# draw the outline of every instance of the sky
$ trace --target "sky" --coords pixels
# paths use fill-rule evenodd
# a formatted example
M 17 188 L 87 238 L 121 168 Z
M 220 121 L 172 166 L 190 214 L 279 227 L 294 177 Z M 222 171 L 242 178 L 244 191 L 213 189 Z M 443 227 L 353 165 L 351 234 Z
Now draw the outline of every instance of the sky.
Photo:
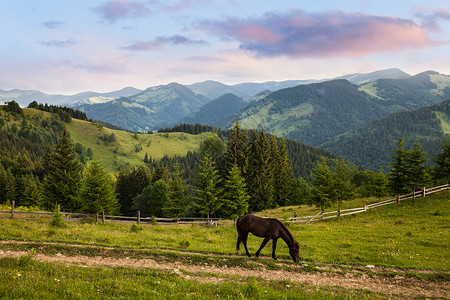
M 429 70 L 450 75 L 450 0 L 366 0 L 329 0 L 325 1 L 281 0 L 216 1 L 210 0 L 147 0 L 82 0 L 72 1 L 50 0 L 1 0 L 0 5 L 0 89 L 29 89 L 68 95 L 86 91 L 107 92 L 130 86 L 141 89 L 173 82 L 188 84 L 209 80 L 219 81 L 226 84 L 269 81 L 318 79 L 331 78 L 347 74 L 364 73 L 390 68 L 398 68 L 412 75 Z

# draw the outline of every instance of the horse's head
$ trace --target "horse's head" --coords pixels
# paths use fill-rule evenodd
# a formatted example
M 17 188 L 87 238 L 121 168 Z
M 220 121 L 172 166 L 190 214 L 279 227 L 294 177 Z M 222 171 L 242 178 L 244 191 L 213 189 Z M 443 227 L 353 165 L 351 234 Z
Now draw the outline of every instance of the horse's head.
M 294 242 L 292 246 L 289 251 L 290 255 L 294 261 L 294 262 L 298 262 L 300 260 L 299 255 L 300 246 L 298 242 L 294 240 Z

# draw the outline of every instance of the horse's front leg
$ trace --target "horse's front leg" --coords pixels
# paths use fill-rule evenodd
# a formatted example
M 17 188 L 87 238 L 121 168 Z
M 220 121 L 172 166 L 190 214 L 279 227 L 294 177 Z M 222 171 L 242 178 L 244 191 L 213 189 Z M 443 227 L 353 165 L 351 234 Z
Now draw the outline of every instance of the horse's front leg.
M 274 238 L 273 241 L 273 247 L 272 247 L 273 249 L 272 254 L 272 258 L 276 260 L 277 260 L 277 258 L 275 254 L 277 242 L 278 238 Z
M 266 237 L 266 239 L 265 237 L 259 249 L 258 250 L 255 254 L 256 257 L 258 257 L 261 250 L 263 249 L 270 239 L 271 238 Z

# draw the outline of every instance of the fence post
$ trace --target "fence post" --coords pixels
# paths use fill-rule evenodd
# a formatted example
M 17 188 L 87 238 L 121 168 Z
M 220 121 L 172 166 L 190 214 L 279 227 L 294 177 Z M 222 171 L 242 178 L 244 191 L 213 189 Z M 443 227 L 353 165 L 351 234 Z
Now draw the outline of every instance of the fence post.
M 364 204 L 364 212 L 368 211 L 367 210 L 366 204 Z
M 399 206 L 400 202 L 400 196 L 401 195 L 397 194 L 397 206 Z
M 325 209 L 321 210 L 321 220 L 323 220 L 324 216 L 324 210 Z
M 16 201 L 12 200 L 11 205 L 11 218 L 14 218 L 14 214 L 15 202 Z
M 138 211 L 138 216 L 137 223 L 139 227 L 140 225 L 140 211 Z
M 426 193 L 426 187 L 423 187 L 422 193 L 423 191 L 423 196 L 425 199 Z
M 60 211 L 60 204 L 58 204 L 57 207 L 57 212 L 59 215 Z
M 97 211 L 96 216 L 96 223 L 98 223 L 99 219 L 99 215 Z
M 105 214 L 103 210 L 102 213 L 102 224 L 105 224 Z

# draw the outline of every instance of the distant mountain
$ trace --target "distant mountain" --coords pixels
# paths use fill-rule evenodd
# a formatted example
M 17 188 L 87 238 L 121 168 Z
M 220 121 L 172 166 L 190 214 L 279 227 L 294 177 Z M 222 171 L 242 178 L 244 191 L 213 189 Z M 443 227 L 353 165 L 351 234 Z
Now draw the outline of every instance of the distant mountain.
M 122 97 L 128 97 L 142 92 L 143 91 L 132 87 L 127 87 L 120 90 L 111 92 L 103 93 L 90 92 L 82 93 L 67 97 L 67 105 L 72 106 L 84 104 L 88 104 L 103 103 Z
M 22 107 L 26 107 L 30 103 L 33 101 L 37 101 L 39 103 L 45 103 L 57 105 L 62 105 L 67 98 L 67 96 L 61 95 L 51 95 L 43 93 L 39 91 L 33 90 L 26 90 L 15 89 L 11 90 L 0 90 L 0 101 L 5 102 L 9 102 L 13 100 L 20 104 Z
M 239 118 L 242 125 L 248 128 L 258 127 L 262 123 L 267 130 L 276 134 L 315 146 L 318 146 L 349 130 L 354 129 L 366 123 L 389 115 L 396 112 L 412 110 L 445 100 L 450 99 L 450 76 L 432 72 L 426 72 L 403 79 L 380 79 L 368 84 L 359 87 L 343 79 L 298 86 L 273 92 L 261 100 L 253 102 L 236 116 L 232 119 Z M 223 125 L 224 129 L 232 126 L 232 120 Z
M 428 158 L 431 159 L 434 153 L 440 152 L 440 144 L 447 134 L 450 134 L 450 99 L 446 101 L 412 111 L 401 112 L 393 114 L 381 119 L 370 122 L 336 137 L 330 141 L 321 145 L 321 147 L 338 155 L 341 154 L 350 161 L 356 164 L 375 171 L 378 171 L 381 166 L 387 171 L 391 160 L 392 150 L 397 148 L 395 144 L 399 138 L 404 138 L 407 145 L 409 148 L 416 140 L 422 145 L 422 149 L 429 154 Z
M 107 122 L 126 129 L 134 131 L 146 131 L 174 125 L 179 120 L 211 100 L 202 95 L 196 94 L 188 88 L 182 85 L 175 83 L 149 88 L 139 93 L 129 97 L 124 97 L 104 103 L 90 105 L 88 104 L 75 105 L 74 107 L 85 112 L 89 118 Z
M 437 73 L 433 71 L 427 71 L 408 78 L 395 80 L 391 79 L 381 79 L 361 86 L 360 90 L 365 92 L 372 96 L 381 100 L 380 104 L 386 108 L 386 110 L 392 113 L 408 110 L 412 110 L 438 102 L 445 100 L 450 99 L 450 76 Z
M 232 115 L 238 112 L 243 108 L 249 104 L 241 98 L 233 94 L 226 94 L 202 106 L 198 109 L 180 120 L 179 123 L 194 124 L 206 124 L 218 127 L 222 119 L 230 115 Z
M 254 96 L 263 91 L 271 91 L 271 92 L 286 88 L 292 87 L 303 84 L 308 84 L 317 82 L 321 82 L 318 80 L 288 80 L 284 81 L 279 82 L 275 81 L 271 81 L 260 83 L 254 83 L 250 82 L 246 83 L 242 83 L 234 85 L 232 87 L 246 94 Z
M 345 79 L 356 85 L 360 85 L 375 81 L 381 79 L 405 79 L 411 77 L 411 75 L 404 72 L 397 68 L 390 68 L 392 69 L 387 69 L 373 72 L 369 73 L 359 73 L 346 75 L 335 78 L 336 79 Z
M 48 104 L 64 106 L 71 106 L 75 103 L 99 103 L 113 100 L 120 97 L 124 97 L 139 93 L 141 90 L 129 87 L 116 91 L 104 93 L 90 92 L 85 92 L 73 95 L 48 94 L 34 90 L 22 90 L 18 89 L 10 90 L 0 90 L 0 101 L 7 102 L 14 100 L 22 106 L 25 107 L 30 103 L 34 101 L 44 104 Z
M 379 79 L 402 79 L 407 78 L 412 76 L 396 68 L 395 68 L 366 73 L 351 74 L 338 77 L 332 79 L 310 80 L 297 80 L 275 81 L 271 81 L 260 83 L 244 83 L 233 85 L 232 87 L 241 91 L 247 94 L 254 95 L 264 90 L 268 90 L 273 92 L 281 89 L 288 88 L 300 85 L 323 82 L 335 79 L 345 79 L 356 85 L 360 85 L 366 83 L 378 80 Z
M 325 82 L 298 86 L 273 92 L 261 100 L 253 102 L 240 113 L 239 119 L 243 127 L 250 128 L 256 128 L 263 124 L 267 131 L 282 136 L 311 145 L 318 145 L 338 135 L 363 124 L 368 121 L 380 118 L 386 115 L 385 111 L 377 105 L 378 100 L 369 99 L 366 94 L 359 91 L 358 87 L 345 80 L 334 80 Z
M 249 94 L 245 92 L 228 85 L 216 81 L 208 80 L 210 81 L 199 82 L 201 83 L 196 83 L 186 86 L 189 88 L 195 93 L 203 95 L 210 99 L 215 99 L 225 94 L 233 94 L 244 99 L 250 98 L 254 94 Z

